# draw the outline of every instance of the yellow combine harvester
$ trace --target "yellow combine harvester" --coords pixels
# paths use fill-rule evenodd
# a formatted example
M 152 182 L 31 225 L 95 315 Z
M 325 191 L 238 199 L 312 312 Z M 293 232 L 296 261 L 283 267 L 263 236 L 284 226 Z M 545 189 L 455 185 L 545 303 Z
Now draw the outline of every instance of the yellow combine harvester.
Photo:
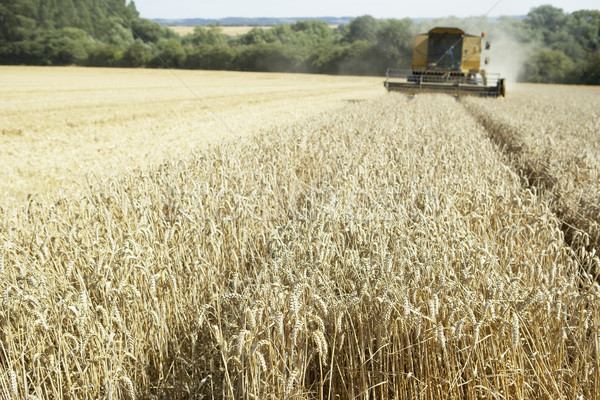
M 416 36 L 414 41 L 411 71 L 406 71 L 388 68 L 384 85 L 388 91 L 399 91 L 411 94 L 423 92 L 438 92 L 452 94 L 456 96 L 469 95 L 474 95 L 496 97 L 505 96 L 505 80 L 498 74 L 490 74 L 481 68 L 481 60 L 482 44 L 485 33 L 480 36 L 469 35 L 460 29 L 454 28 L 437 27 L 424 34 Z M 489 48 L 488 42 L 485 49 Z M 484 60 L 486 65 L 488 60 Z

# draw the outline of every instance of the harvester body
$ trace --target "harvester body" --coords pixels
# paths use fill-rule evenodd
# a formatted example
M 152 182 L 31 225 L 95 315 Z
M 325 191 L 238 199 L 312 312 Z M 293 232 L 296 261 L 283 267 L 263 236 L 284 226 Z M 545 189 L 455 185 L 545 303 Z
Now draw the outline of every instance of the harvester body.
M 413 57 L 410 72 L 396 69 L 388 69 L 384 85 L 388 91 L 399 91 L 414 94 L 422 92 L 439 92 L 452 94 L 457 96 L 470 95 L 497 97 L 505 95 L 505 86 L 504 79 L 497 74 L 490 74 L 481 68 L 481 61 L 483 36 L 466 35 L 464 31 L 457 28 L 449 28 L 439 27 L 430 30 L 427 34 L 417 35 L 414 40 L 413 51 Z

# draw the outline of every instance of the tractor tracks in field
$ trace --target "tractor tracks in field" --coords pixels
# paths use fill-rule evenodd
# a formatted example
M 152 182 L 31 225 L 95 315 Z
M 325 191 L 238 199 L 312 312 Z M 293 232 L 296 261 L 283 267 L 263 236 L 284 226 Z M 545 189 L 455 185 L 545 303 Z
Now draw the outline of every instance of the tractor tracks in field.
M 600 281 L 600 271 L 593 259 L 600 252 L 600 220 L 591 213 L 585 212 L 582 216 L 581 210 L 589 209 L 580 198 L 578 204 L 563 193 L 564 189 L 561 185 L 557 176 L 551 172 L 545 160 L 528 159 L 526 152 L 527 145 L 523 139 L 524 135 L 517 126 L 503 121 L 480 108 L 466 101 L 460 101 L 461 104 L 469 115 L 483 128 L 489 139 L 497 145 L 499 149 L 507 158 L 509 167 L 519 175 L 522 187 L 534 190 L 549 203 L 551 210 L 560 222 L 565 241 L 572 249 L 579 265 L 582 267 L 583 271 L 594 276 L 596 281 Z

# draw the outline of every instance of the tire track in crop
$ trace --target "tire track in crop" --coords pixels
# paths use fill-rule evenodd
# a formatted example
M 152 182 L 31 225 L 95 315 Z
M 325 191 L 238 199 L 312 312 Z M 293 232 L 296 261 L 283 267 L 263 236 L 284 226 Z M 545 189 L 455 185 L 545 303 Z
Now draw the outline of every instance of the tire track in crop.
M 595 276 L 595 280 L 600 282 L 600 271 L 593 259 L 600 249 L 600 237 L 597 233 L 598 222 L 589 216 L 580 215 L 569 210 L 557 184 L 557 180 L 548 170 L 547 166 L 539 160 L 528 159 L 524 154 L 525 144 L 522 139 L 523 135 L 519 128 L 513 125 L 494 118 L 493 116 L 467 102 L 461 102 L 464 108 L 483 128 L 489 137 L 509 159 L 518 162 L 510 162 L 510 167 L 518 174 L 524 187 L 534 190 L 550 202 L 551 210 L 561 222 L 561 229 L 564 234 L 564 240 L 570 246 L 584 271 Z

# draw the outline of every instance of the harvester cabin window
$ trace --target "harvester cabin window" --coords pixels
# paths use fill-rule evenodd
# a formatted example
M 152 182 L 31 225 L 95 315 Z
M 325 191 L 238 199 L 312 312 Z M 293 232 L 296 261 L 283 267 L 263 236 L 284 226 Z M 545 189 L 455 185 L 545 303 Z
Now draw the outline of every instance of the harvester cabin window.
M 427 62 L 428 68 L 436 70 L 461 70 L 462 49 L 463 45 L 462 36 L 458 34 L 454 35 L 450 34 L 430 34 L 429 37 Z

